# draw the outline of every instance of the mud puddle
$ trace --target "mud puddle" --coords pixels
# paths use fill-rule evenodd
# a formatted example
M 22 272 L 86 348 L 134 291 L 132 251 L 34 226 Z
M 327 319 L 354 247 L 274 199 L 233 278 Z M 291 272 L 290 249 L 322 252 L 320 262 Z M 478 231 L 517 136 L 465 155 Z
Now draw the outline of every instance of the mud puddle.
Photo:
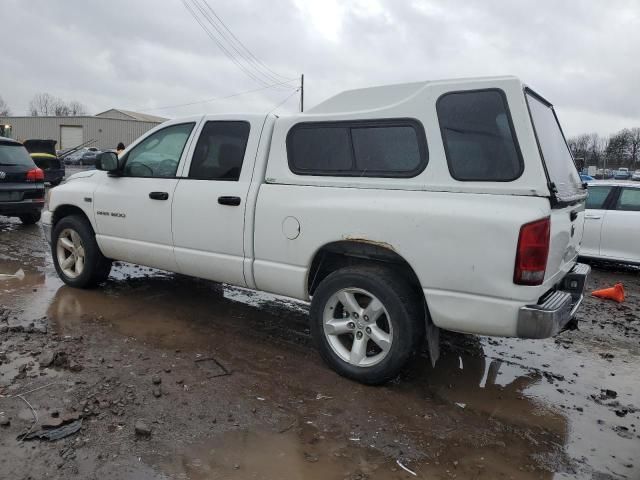
M 365 479 L 371 477 L 393 479 L 405 479 L 408 475 L 400 467 L 374 450 L 355 448 L 345 444 L 324 441 L 322 436 L 316 438 L 316 442 L 303 444 L 295 433 L 280 434 L 268 432 L 256 432 L 242 431 L 228 433 L 199 444 L 190 446 L 178 455 L 164 459 L 151 456 L 144 459 L 147 463 L 156 465 L 164 472 L 175 478 L 188 478 L 194 480 L 203 480 L 212 478 L 273 480 L 290 479 L 326 480 L 333 479 Z

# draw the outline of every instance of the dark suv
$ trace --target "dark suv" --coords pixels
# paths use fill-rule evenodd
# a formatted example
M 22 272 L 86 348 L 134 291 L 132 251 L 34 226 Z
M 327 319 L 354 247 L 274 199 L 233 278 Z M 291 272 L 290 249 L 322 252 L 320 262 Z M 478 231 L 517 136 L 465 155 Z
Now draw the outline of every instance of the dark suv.
M 40 218 L 45 199 L 44 172 L 36 166 L 33 160 L 23 145 L 17 141 L 0 136 L 0 215 L 18 217 L 25 224 L 35 224 Z

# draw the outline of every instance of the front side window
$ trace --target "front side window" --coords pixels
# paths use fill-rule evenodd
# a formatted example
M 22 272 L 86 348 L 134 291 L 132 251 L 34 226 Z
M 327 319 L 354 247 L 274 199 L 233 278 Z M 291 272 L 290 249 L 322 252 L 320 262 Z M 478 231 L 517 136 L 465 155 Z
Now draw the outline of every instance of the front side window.
M 187 141 L 195 124 L 191 122 L 169 126 L 156 132 L 145 139 L 131 150 L 124 159 L 125 165 L 123 171 L 123 176 L 136 177 L 146 177 L 169 178 L 175 177 L 180 160 Z
M 588 186 L 588 196 L 586 202 L 586 209 L 603 209 L 606 201 L 613 187 L 611 186 Z
M 640 211 L 640 188 L 623 188 L 616 204 L 616 210 L 629 211 Z
M 295 173 L 301 175 L 385 177 L 414 177 L 426 167 L 428 156 L 425 134 L 422 126 L 418 121 L 410 119 L 389 119 L 387 120 L 376 120 L 333 122 L 303 123 L 293 127 L 287 136 L 287 149 L 290 168 Z
M 436 108 L 450 173 L 454 179 L 462 181 L 513 181 L 523 173 L 523 162 L 508 109 L 505 95 L 500 89 L 489 90 L 467 91 L 447 93 L 438 99 Z
M 241 121 L 209 121 L 204 126 L 194 152 L 189 173 L 189 179 L 238 181 L 242 166 L 250 130 L 249 123 Z

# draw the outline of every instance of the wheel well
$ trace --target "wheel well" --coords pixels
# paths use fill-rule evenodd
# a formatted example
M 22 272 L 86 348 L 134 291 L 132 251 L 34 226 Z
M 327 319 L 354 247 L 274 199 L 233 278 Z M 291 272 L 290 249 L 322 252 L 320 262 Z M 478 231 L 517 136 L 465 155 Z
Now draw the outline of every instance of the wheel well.
M 62 205 L 57 207 L 53 214 L 52 225 L 55 225 L 58 221 L 64 217 L 71 215 L 79 215 L 85 218 L 90 222 L 87 216 L 84 211 L 80 208 L 76 206 L 72 205 Z
M 307 290 L 310 297 L 323 279 L 333 272 L 344 267 L 361 265 L 384 264 L 398 272 L 405 278 L 414 289 L 417 298 L 422 300 L 424 307 L 424 331 L 432 364 L 434 367 L 439 355 L 439 328 L 434 325 L 431 319 L 426 299 L 419 280 L 415 272 L 408 262 L 394 250 L 391 245 L 364 240 L 345 240 L 331 243 L 324 246 L 316 253 L 312 261 L 307 280 Z
M 317 251 L 312 261 L 307 280 L 307 291 L 311 296 L 323 279 L 336 270 L 348 266 L 384 263 L 394 270 L 400 272 L 419 293 L 422 299 L 424 296 L 419 279 L 408 262 L 388 245 L 365 240 L 346 240 L 327 244 Z

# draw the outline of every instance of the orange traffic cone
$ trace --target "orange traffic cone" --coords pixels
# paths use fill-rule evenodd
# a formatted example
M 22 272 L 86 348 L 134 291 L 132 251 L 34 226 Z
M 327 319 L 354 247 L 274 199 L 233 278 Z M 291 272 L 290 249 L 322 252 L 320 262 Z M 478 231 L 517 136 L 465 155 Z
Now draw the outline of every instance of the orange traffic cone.
M 605 299 L 610 299 L 615 301 L 621 304 L 625 299 L 624 287 L 621 283 L 617 283 L 614 287 L 596 290 L 591 293 L 592 296 Z

